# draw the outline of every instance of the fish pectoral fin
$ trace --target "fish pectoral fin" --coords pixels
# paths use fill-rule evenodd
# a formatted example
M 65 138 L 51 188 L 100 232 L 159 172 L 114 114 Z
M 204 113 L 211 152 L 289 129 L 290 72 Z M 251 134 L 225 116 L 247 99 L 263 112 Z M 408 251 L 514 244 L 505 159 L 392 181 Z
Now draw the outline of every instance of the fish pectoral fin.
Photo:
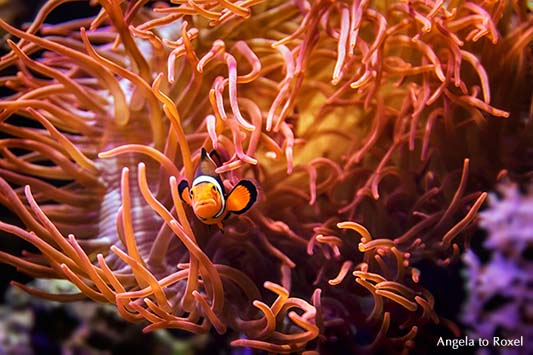
M 257 189 L 254 183 L 248 180 L 241 180 L 231 191 L 228 195 L 226 202 L 226 207 L 228 211 L 236 214 L 240 214 L 244 213 L 250 209 L 257 199 Z
M 183 180 L 179 183 L 178 188 L 178 190 L 181 200 L 190 206 L 192 205 L 190 198 L 189 187 L 187 180 Z

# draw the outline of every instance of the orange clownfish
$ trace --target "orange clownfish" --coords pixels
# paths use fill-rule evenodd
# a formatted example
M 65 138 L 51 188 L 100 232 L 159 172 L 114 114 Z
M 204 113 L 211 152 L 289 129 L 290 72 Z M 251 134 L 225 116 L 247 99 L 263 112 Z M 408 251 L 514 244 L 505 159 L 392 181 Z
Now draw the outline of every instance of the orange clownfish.
M 182 180 L 178 186 L 179 193 L 182 201 L 192 207 L 195 215 L 204 223 L 209 225 L 215 224 L 222 230 L 222 221 L 229 217 L 229 213 L 242 214 L 250 209 L 257 199 L 257 189 L 254 183 L 249 180 L 240 180 L 226 196 L 224 186 L 220 177 L 215 171 L 217 167 L 212 157 L 219 159 L 216 151 L 212 151 L 208 156 L 206 149 L 202 148 L 201 157 L 191 188 L 186 180 Z

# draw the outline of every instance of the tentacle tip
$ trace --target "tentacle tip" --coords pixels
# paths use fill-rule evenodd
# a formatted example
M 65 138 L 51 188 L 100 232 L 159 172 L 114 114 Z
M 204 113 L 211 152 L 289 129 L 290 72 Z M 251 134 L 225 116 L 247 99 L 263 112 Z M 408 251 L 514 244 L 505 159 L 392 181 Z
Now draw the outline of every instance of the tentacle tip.
M 154 328 L 150 325 L 145 327 L 142 330 L 142 332 L 145 334 L 152 332 L 154 330 L 151 328 Z

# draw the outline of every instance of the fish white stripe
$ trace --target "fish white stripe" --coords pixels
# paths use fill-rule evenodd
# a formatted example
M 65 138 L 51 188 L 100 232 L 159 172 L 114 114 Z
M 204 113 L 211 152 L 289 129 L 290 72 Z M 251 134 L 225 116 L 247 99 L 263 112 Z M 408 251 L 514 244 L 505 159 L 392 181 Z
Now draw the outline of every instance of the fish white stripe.
M 220 210 L 212 217 L 215 218 L 221 216 L 225 209 L 225 199 L 223 191 L 218 180 L 210 176 L 206 175 L 201 175 L 194 179 L 194 180 L 192 184 L 192 188 L 202 183 L 210 183 L 214 185 L 219 193 L 221 197 L 221 206 Z

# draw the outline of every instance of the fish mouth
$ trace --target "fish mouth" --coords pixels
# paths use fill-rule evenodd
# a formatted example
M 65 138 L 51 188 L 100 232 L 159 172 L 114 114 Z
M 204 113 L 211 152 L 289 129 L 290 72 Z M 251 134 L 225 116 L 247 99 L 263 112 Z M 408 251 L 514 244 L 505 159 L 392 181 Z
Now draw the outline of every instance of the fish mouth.
M 213 199 L 207 199 L 205 200 L 194 202 L 193 209 L 197 216 L 201 217 L 206 218 L 210 217 L 216 213 L 217 207 L 218 206 L 215 200 Z
M 200 201 L 199 201 L 194 204 L 193 209 L 196 215 L 202 219 L 205 219 L 212 218 L 216 213 L 219 208 L 217 202 L 213 199 L 208 199 Z
M 208 199 L 200 201 L 195 201 L 194 205 L 195 207 L 196 208 L 201 208 L 210 206 L 214 206 L 216 205 L 216 201 L 213 199 Z

